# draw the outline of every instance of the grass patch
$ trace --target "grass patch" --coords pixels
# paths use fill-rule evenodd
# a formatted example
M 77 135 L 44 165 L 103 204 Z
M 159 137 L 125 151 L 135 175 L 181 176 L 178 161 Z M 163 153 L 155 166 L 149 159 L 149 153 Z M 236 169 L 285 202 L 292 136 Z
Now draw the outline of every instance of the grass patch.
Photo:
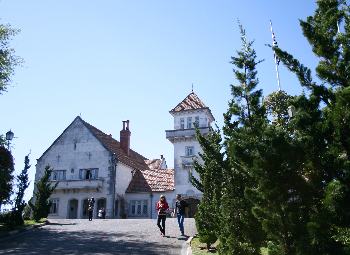
M 220 242 L 219 241 L 219 240 L 217 241 L 213 244 L 211 246 L 212 249 L 208 251 L 206 248 L 206 244 L 200 242 L 198 236 L 195 236 L 191 241 L 191 247 L 193 255 L 197 255 L 204 254 L 212 253 L 216 254 L 218 253 L 216 248 Z M 268 255 L 268 248 L 261 247 L 261 255 Z
M 207 245 L 204 243 L 202 243 L 200 242 L 198 237 L 196 235 L 191 241 L 191 247 L 193 255 L 204 254 L 212 253 L 216 254 L 217 252 L 216 248 L 219 243 L 219 240 L 215 242 L 215 243 L 211 245 L 211 248 L 208 252 Z
M 35 222 L 34 220 L 24 220 L 24 225 L 20 226 L 15 227 L 17 228 L 11 229 L 7 228 L 3 223 L 0 223 L 0 235 L 3 234 L 16 230 L 20 230 L 31 226 L 37 225 L 46 221 L 46 218 L 41 218 L 39 222 Z

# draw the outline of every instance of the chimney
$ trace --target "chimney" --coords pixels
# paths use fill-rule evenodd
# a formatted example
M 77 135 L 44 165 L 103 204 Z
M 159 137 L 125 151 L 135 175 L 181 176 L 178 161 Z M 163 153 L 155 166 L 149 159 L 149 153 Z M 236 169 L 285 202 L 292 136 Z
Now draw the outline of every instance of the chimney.
M 129 120 L 125 121 L 123 121 L 123 128 L 120 132 L 120 145 L 124 152 L 129 156 L 130 152 L 130 137 L 131 133 L 129 129 Z M 125 128 L 125 124 L 126 122 L 127 126 Z

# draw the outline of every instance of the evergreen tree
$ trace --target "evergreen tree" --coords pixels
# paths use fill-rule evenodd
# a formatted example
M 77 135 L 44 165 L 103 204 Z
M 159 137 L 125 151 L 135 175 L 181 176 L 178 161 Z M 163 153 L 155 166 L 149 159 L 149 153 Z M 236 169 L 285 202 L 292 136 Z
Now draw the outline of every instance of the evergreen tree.
M 51 170 L 49 165 L 48 164 L 45 168 L 44 176 L 41 179 L 36 185 L 36 190 L 35 195 L 36 199 L 34 204 L 30 201 L 29 200 L 29 204 L 32 210 L 34 220 L 38 222 L 41 218 L 46 218 L 50 212 L 50 209 L 52 205 L 52 203 L 49 199 L 51 195 L 57 186 L 59 182 L 58 180 L 55 185 L 51 187 L 51 183 L 49 180 L 53 170 L 52 168 Z
M 245 189 L 249 187 L 254 187 L 254 178 L 251 177 L 250 171 L 256 151 L 255 145 L 258 137 L 263 127 L 268 124 L 265 108 L 260 105 L 260 100 L 262 96 L 262 91 L 255 89 L 258 83 L 256 67 L 261 61 L 256 61 L 256 53 L 252 46 L 253 42 L 248 42 L 244 30 L 239 22 L 241 33 L 242 47 L 242 51 L 237 51 L 238 57 L 233 57 L 231 62 L 238 68 L 233 70 L 240 85 L 231 85 L 231 91 L 233 98 L 229 104 L 229 108 L 226 114 L 224 114 L 225 124 L 223 131 L 225 138 L 224 144 L 226 151 L 226 161 L 227 166 L 223 170 L 222 194 L 220 212 L 220 252 L 224 254 L 260 254 L 260 248 L 265 235 L 262 231 L 261 224 L 252 212 L 253 205 L 250 200 L 245 197 Z
M 303 94 L 291 102 L 297 111 L 296 116 L 291 122 L 296 131 L 292 134 L 299 142 L 304 155 L 302 173 L 308 180 L 307 185 L 312 198 L 311 200 L 309 221 L 307 225 L 310 245 L 303 253 L 314 254 L 349 254 L 349 247 L 340 242 L 339 233 L 343 233 L 350 228 L 350 165 L 349 160 L 350 140 L 348 136 L 350 129 L 349 121 L 350 99 L 349 81 L 350 39 L 350 23 L 349 8 L 344 1 L 334 0 L 319 0 L 314 16 L 308 17 L 306 21 L 300 21 L 304 35 L 312 46 L 312 50 L 320 60 L 316 70 L 317 75 L 323 84 L 318 84 L 312 80 L 311 71 L 292 56 L 286 52 L 276 48 L 276 53 L 289 70 L 296 74 L 302 86 L 310 92 L 309 97 Z
M 10 228 L 14 228 L 14 227 L 23 225 L 24 224 L 23 215 L 23 211 L 27 204 L 26 203 L 23 199 L 25 190 L 27 189 L 30 183 L 28 181 L 28 169 L 30 168 L 29 161 L 29 156 L 26 156 L 24 161 L 25 165 L 20 175 L 17 176 L 17 182 L 18 180 L 16 196 L 15 200 L 15 204 L 11 212 L 7 214 L 5 225 Z
M 200 242 L 207 243 L 207 249 L 210 249 L 211 244 L 215 243 L 218 238 L 218 234 L 220 233 L 218 222 L 220 210 L 222 182 L 222 170 L 224 167 L 225 162 L 223 159 L 224 155 L 221 151 L 222 147 L 221 141 L 222 141 L 219 129 L 215 130 L 209 127 L 210 133 L 207 138 L 200 133 L 196 124 L 194 123 L 196 132 L 196 136 L 204 152 L 198 155 L 203 159 L 204 163 L 200 164 L 196 161 L 194 161 L 194 167 L 199 175 L 200 180 L 196 179 L 191 172 L 191 182 L 196 188 L 202 192 L 202 199 L 200 204 L 198 207 L 198 213 L 195 215 L 196 225 L 198 232 Z
M 29 187 L 30 182 L 28 182 L 28 171 L 31 166 L 30 164 L 29 166 L 29 156 L 25 156 L 24 164 L 25 164 L 24 168 L 21 173 L 21 174 L 17 176 L 17 178 L 19 182 L 17 186 L 18 189 L 16 193 L 15 206 L 14 210 L 16 217 L 15 215 L 16 221 L 16 225 L 23 225 L 24 221 L 23 220 L 22 214 L 24 209 L 27 204 L 26 203 L 23 199 L 25 190 Z

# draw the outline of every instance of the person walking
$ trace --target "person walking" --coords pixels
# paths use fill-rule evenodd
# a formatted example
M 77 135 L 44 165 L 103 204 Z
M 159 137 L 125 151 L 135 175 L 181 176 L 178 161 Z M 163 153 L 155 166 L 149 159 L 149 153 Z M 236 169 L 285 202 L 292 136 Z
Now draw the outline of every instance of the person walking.
M 160 201 L 157 203 L 157 207 L 156 208 L 158 212 L 157 222 L 157 226 L 158 226 L 161 232 L 160 235 L 165 236 L 165 227 L 166 213 L 169 209 L 169 208 L 168 204 L 164 195 L 161 195 L 160 197 Z M 162 224 L 162 225 L 160 224 L 161 222 Z
M 177 194 L 177 199 L 174 211 L 174 215 L 176 215 L 178 221 L 178 225 L 181 233 L 181 236 L 184 236 L 184 227 L 183 225 L 185 216 L 186 217 L 188 217 L 188 205 L 186 201 L 182 199 L 180 194 Z
M 89 221 L 92 221 L 93 213 L 94 205 L 95 201 L 93 197 L 92 198 L 88 200 L 88 205 L 89 217 Z

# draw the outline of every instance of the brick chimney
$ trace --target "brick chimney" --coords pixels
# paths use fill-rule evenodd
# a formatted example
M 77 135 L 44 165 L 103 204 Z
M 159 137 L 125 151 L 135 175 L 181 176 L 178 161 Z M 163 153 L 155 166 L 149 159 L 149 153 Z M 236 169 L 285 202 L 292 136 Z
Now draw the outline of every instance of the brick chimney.
M 131 133 L 129 129 L 129 120 L 125 121 L 123 121 L 123 130 L 120 131 L 120 145 L 124 152 L 129 156 L 130 152 L 130 137 Z M 125 123 L 127 124 L 125 128 Z

